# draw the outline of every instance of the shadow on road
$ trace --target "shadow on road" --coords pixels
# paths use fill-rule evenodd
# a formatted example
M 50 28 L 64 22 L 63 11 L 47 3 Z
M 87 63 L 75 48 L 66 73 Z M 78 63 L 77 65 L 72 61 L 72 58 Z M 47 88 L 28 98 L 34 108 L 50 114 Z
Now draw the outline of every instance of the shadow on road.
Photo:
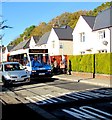
M 37 97 L 37 95 L 36 93 L 35 99 L 35 101 L 33 97 L 35 96 L 31 96 L 26 98 L 26 100 L 30 101 L 30 103 L 29 102 L 25 104 L 19 103 L 21 104 L 14 104 L 2 105 L 2 120 L 17 120 L 15 119 L 22 120 L 46 120 L 46 115 L 44 113 L 48 113 L 49 113 L 50 116 L 48 117 L 55 116 L 55 117 L 57 116 L 53 115 L 58 110 L 63 109 L 67 109 L 74 106 L 75 108 L 79 108 L 80 106 L 91 105 L 89 104 L 95 105 L 93 104 L 99 103 L 97 104 L 104 102 L 111 102 L 111 99 L 109 98 L 112 98 L 111 94 L 112 90 L 111 88 L 99 88 L 101 89 L 96 89 L 84 91 L 68 93 L 63 95 L 61 95 L 57 97 L 52 97 L 44 96 L 44 99 L 41 99 Z M 68 120 L 70 119 L 62 119 L 64 118 L 64 114 L 62 114 L 58 113 L 60 114 L 56 117 L 63 118 L 60 120 Z M 36 112 L 25 106 L 31 105 L 31 104 L 33 105 L 32 108 L 36 107 L 35 108 Z M 111 109 L 112 108 L 111 105 L 109 109 Z M 40 112 L 40 108 L 42 111 L 42 112 Z M 42 114 L 40 116 L 39 112 L 40 113 Z M 32 102 L 31 100 L 33 100 L 33 104 Z M 61 117 L 59 116 L 61 115 Z
M 37 79 L 39 80 L 35 79 L 31 80 L 31 82 L 29 83 L 24 83 L 12 85 L 7 86 L 7 87 L 3 85 L 0 85 L 0 92 L 6 92 L 4 91 L 14 90 L 15 88 L 25 86 L 26 85 L 30 87 L 28 88 L 33 88 L 33 86 L 32 87 L 30 85 L 36 85 L 37 84 L 38 86 L 38 83 L 51 83 L 55 81 L 56 80 L 60 80 L 56 78 L 51 78 L 49 79 Z M 34 86 L 35 87 L 37 86 Z M 25 88 L 23 88 L 23 89 L 24 89 Z M 20 89 L 19 88 L 19 90 L 20 90 Z M 22 88 L 21 88 L 21 89 L 22 89 Z
M 46 120 L 44 118 L 29 108 L 23 104 L 22 103 L 20 104 L 10 104 L 6 105 L 2 104 L 2 120 L 18 120 L 16 119 L 21 120 Z

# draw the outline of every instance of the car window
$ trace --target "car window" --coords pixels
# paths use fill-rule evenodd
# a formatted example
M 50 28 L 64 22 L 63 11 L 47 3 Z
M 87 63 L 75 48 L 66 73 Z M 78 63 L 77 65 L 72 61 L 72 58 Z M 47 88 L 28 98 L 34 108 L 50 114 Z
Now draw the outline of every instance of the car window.
M 4 68 L 5 68 L 5 71 L 10 71 L 21 70 L 25 69 L 21 66 L 23 65 L 17 64 L 6 64 Z

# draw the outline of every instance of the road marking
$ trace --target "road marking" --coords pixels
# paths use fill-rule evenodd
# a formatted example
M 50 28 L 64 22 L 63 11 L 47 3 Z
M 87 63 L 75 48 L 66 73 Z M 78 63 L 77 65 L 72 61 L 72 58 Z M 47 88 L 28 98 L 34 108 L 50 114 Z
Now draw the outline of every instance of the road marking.
M 95 117 L 83 112 L 73 108 L 70 108 L 70 110 L 64 109 L 61 110 L 66 113 L 67 113 L 72 116 L 79 119 L 85 119 L 83 118 L 90 119 L 95 119 Z M 71 111 L 72 110 L 74 111 Z
M 56 97 L 52 95 L 48 94 L 49 96 L 60 101 L 64 102 L 67 101 L 58 97 Z
M 65 94 L 64 97 L 76 100 L 79 100 L 73 96 L 71 96 L 68 94 L 69 95 Z
M 105 90 L 101 91 L 100 90 L 98 91 L 99 90 L 95 91 L 97 90 L 93 91 L 79 92 L 72 93 L 74 92 L 70 93 L 63 93 L 62 95 L 60 92 L 58 98 L 57 96 L 49 95 L 51 94 L 42 95 L 38 95 L 34 96 L 26 97 L 26 99 L 32 102 L 33 99 L 33 103 L 34 102 L 38 105 L 53 104 L 57 103 L 60 102 L 58 103 L 62 102 L 66 102 L 72 100 L 73 100 L 77 101 L 82 99 L 85 100 L 89 100 L 87 99 L 91 100 L 89 99 L 100 98 L 109 97 L 110 95 L 108 91 L 103 91 Z M 106 93 L 106 95 L 104 94 L 102 93 Z M 108 92 L 108 96 L 107 94 Z
M 45 95 L 38 96 L 40 95 L 36 96 L 38 95 L 30 97 L 26 97 L 27 101 L 28 99 L 29 101 L 34 103 L 38 105 L 52 104 L 59 102 L 63 102 L 67 101 L 63 99 L 58 97 L 53 96 L 49 94 Z M 51 97 L 52 97 L 52 98 L 51 99 Z
M 112 115 L 106 112 L 102 111 L 98 109 L 92 108 L 94 107 L 87 106 L 83 106 L 81 107 L 80 108 L 80 109 L 89 113 L 92 113 L 93 115 L 93 112 L 91 112 L 88 110 L 86 109 L 88 109 L 98 112 L 100 115 L 100 113 L 110 117 L 112 117 Z M 98 114 L 97 116 L 99 116 Z M 94 113 L 94 115 L 95 115 L 95 114 Z
M 76 108 L 62 109 L 61 110 L 66 113 L 69 114 L 69 115 L 82 120 L 83 119 L 101 119 L 108 120 L 112 119 L 112 115 L 111 114 L 98 109 L 88 106 L 82 106 L 80 107 L 76 109 Z
M 74 96 L 84 99 L 88 98 L 92 98 L 92 97 L 85 95 L 80 94 L 82 93 L 73 93 L 70 95 Z

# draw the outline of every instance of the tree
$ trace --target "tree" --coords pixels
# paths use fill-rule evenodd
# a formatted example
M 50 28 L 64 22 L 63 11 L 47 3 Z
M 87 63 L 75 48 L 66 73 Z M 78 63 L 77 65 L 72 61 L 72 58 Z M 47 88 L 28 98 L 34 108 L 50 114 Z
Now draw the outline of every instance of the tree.
M 4 25 L 4 23 L 8 20 L 2 20 L 4 21 L 0 22 L 0 30 L 2 30 L 8 28 L 13 28 L 7 25 Z M 2 39 L 4 35 L 5 34 L 1 35 L 0 36 L 0 40 L 2 40 Z
M 0 34 L 0 40 L 1 44 L 0 45 L 1 45 L 0 49 L 1 47 L 0 52 L 0 62 L 2 62 L 2 50 L 4 47 L 2 44 L 2 39 L 4 35 L 5 34 Z M 3 24 L 7 21 L 6 20 L 2 20 L 4 21 L 0 22 L 0 30 L 2 30 L 8 28 L 13 28 L 7 25 L 5 25 Z M 1 16 L 0 15 L 0 17 L 1 17 Z M 1 32 L 0 31 L 0 33 L 1 33 Z
M 76 25 L 78 20 L 81 15 L 93 16 L 97 16 L 97 15 L 99 12 L 108 8 L 111 6 L 112 6 L 112 2 L 106 2 L 97 7 L 93 10 L 88 11 L 84 10 L 80 10 L 72 13 L 66 12 L 54 18 L 50 21 L 48 23 L 42 22 L 38 25 L 36 26 L 33 25 L 25 29 L 25 31 L 21 34 L 20 34 L 19 38 L 17 38 L 11 42 L 12 46 L 14 42 L 14 46 L 15 45 L 22 41 L 23 36 L 27 36 L 25 37 L 30 38 L 32 36 L 36 36 L 40 37 L 47 32 L 51 30 L 54 25 L 57 27 L 62 27 L 60 26 L 69 25 L 72 29 L 73 27 L 73 30 Z M 5 27 L 7 26 L 3 27 L 3 29 L 8 27 Z

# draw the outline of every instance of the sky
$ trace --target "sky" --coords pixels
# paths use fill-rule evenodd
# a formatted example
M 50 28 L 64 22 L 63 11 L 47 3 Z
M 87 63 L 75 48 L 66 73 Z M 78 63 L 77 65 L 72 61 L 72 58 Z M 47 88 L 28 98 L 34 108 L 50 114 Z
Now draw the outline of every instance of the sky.
M 81 10 L 92 10 L 97 7 L 101 5 L 103 2 L 99 1 L 101 2 L 6 2 L 0 3 L 0 7 L 2 4 L 2 7 L 0 9 L 2 8 L 2 20 L 7 20 L 4 24 L 4 25 L 8 25 L 14 28 L 2 30 L 2 34 L 4 34 L 4 36 L 2 40 L 2 44 L 6 46 L 12 41 L 18 37 L 18 36 L 24 32 L 24 30 L 32 25 L 39 25 L 39 23 L 44 22 L 48 23 L 51 20 L 57 16 L 61 15 L 63 13 L 68 12 L 72 13 Z

